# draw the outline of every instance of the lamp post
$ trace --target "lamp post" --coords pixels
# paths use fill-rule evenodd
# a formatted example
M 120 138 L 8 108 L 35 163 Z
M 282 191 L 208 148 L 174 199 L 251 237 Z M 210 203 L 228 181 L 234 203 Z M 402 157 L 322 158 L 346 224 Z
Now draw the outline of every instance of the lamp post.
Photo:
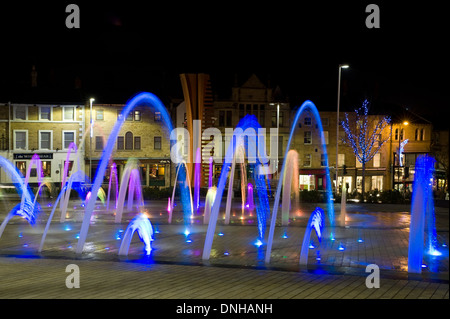
M 93 129 L 93 125 L 94 121 L 93 120 L 92 109 L 92 105 L 95 100 L 94 98 L 90 98 L 90 138 L 90 143 L 89 162 L 89 178 L 92 183 L 92 145 Z
M 339 119 L 340 99 L 340 93 L 341 73 L 341 69 L 344 69 L 349 68 L 349 65 L 343 64 L 339 64 L 338 84 L 337 105 L 337 112 L 336 133 L 336 165 L 335 169 L 336 183 L 336 194 L 339 194 L 338 171 L 338 152 L 339 132 Z
M 406 126 L 410 123 L 407 121 L 403 121 L 400 125 L 398 135 L 399 144 L 398 147 L 398 172 L 397 176 L 398 184 L 398 189 L 400 193 L 400 174 L 402 165 L 401 158 L 401 143 L 404 137 L 403 134 L 403 126 Z

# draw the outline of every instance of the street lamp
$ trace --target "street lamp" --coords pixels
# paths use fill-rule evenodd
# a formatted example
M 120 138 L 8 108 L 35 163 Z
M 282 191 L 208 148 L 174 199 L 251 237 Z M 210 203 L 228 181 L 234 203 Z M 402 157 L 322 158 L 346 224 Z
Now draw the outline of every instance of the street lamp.
M 89 159 L 90 157 L 89 166 L 89 179 L 92 180 L 92 145 L 93 129 L 93 125 L 94 121 L 93 120 L 92 109 L 92 105 L 95 100 L 94 98 L 90 98 L 89 103 L 90 101 L 90 150 Z
M 336 194 L 339 194 L 338 171 L 338 151 L 339 131 L 339 119 L 340 99 L 340 93 L 341 73 L 341 69 L 345 69 L 349 68 L 349 65 L 345 64 L 339 64 L 338 86 L 337 103 L 337 112 L 336 133 L 336 166 L 335 170 L 336 180 Z
M 407 121 L 402 121 L 404 122 L 400 123 L 398 134 L 399 145 L 398 146 L 398 175 L 397 173 L 398 179 L 398 189 L 400 193 L 400 174 L 402 165 L 401 158 L 401 143 L 404 136 L 403 135 L 403 126 L 405 126 L 409 125 L 409 122 Z

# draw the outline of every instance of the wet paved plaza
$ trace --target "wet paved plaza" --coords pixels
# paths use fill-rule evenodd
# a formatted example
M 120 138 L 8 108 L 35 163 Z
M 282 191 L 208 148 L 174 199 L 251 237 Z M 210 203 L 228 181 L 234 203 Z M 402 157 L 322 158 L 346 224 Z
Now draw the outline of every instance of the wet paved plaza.
M 407 266 L 410 215 L 408 205 L 347 204 L 347 217 L 345 226 L 335 226 L 335 241 L 324 239 L 321 244 L 312 232 L 307 269 L 299 267 L 300 250 L 309 215 L 315 208 L 316 204 L 301 204 L 299 208 L 291 213 L 289 226 L 285 227 L 278 224 L 275 231 L 270 264 L 264 262 L 266 244 L 259 247 L 254 245 L 258 235 L 255 212 L 245 211 L 243 217 L 240 205 L 233 206 L 230 225 L 225 225 L 221 214 L 217 224 L 209 261 L 203 261 L 202 257 L 207 225 L 203 225 L 202 206 L 196 216 L 186 224 L 180 211 L 175 207 L 173 223 L 167 224 L 167 201 L 155 201 L 144 207 L 151 220 L 154 231 L 151 256 L 146 256 L 143 244 L 135 233 L 127 257 L 117 255 L 125 229 L 137 212 L 125 212 L 121 224 L 115 224 L 112 210 L 106 211 L 99 201 L 91 222 L 83 254 L 77 256 L 75 252 L 84 211 L 77 201 L 71 201 L 66 222 L 60 223 L 60 214 L 57 210 L 50 226 L 42 253 L 37 252 L 51 208 L 42 203 L 43 210 L 38 217 L 36 225 L 32 227 L 23 219 L 15 217 L 9 222 L 0 240 L 0 257 L 3 263 L 31 260 L 41 263 L 61 262 L 65 260 L 81 263 L 92 262 L 118 263 L 124 265 L 154 265 L 158 267 L 187 267 L 210 266 L 202 269 L 208 272 L 215 268 L 230 271 L 265 271 L 277 274 L 291 273 L 318 276 L 347 276 L 364 279 L 366 266 L 373 263 L 379 266 L 381 277 L 391 280 L 437 282 L 448 296 L 448 208 L 436 208 L 436 228 L 442 256 L 425 256 L 422 276 L 408 277 Z M 14 205 L 14 200 L 3 201 L 4 208 L 0 215 L 2 221 L 5 217 L 5 211 Z M 339 205 L 335 205 L 336 215 L 339 211 Z M 270 227 L 267 221 L 266 238 Z

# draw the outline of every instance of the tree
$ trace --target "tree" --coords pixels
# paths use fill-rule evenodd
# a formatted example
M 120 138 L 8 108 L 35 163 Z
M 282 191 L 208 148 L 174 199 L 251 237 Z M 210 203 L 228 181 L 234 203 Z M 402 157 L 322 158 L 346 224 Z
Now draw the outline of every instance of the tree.
M 382 133 L 385 127 L 389 125 L 391 120 L 389 116 L 380 117 L 380 116 L 368 116 L 368 109 L 369 102 L 365 100 L 360 108 L 355 110 L 356 116 L 354 121 L 349 121 L 349 115 L 345 112 L 345 118 L 341 123 L 346 135 L 343 141 L 351 146 L 356 158 L 362 164 L 362 191 L 363 197 L 365 192 L 365 169 L 366 163 L 370 161 L 378 152 L 384 143 L 390 139 L 391 133 L 384 139 L 382 139 Z

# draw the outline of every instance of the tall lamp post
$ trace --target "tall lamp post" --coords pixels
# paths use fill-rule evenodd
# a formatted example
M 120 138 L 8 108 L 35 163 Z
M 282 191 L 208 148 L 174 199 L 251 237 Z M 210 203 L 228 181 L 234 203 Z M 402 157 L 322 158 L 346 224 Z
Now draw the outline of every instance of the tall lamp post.
M 397 178 L 398 184 L 397 186 L 400 193 L 400 178 L 401 168 L 403 165 L 401 161 L 401 143 L 404 137 L 403 130 L 403 126 L 406 126 L 410 123 L 407 121 L 402 121 L 404 122 L 400 123 L 398 134 L 399 145 L 398 146 L 398 165 Z
M 350 67 L 346 64 L 339 64 L 338 86 L 337 103 L 337 112 L 336 133 L 336 165 L 335 169 L 336 183 L 336 194 L 339 194 L 338 171 L 338 152 L 339 132 L 339 119 L 340 99 L 340 94 L 341 74 L 341 69 L 345 69 Z
M 89 178 L 92 184 L 92 146 L 93 128 L 93 123 L 94 123 L 92 111 L 92 105 L 95 100 L 94 98 L 90 98 L 89 103 L 90 101 L 90 145 L 89 164 Z

